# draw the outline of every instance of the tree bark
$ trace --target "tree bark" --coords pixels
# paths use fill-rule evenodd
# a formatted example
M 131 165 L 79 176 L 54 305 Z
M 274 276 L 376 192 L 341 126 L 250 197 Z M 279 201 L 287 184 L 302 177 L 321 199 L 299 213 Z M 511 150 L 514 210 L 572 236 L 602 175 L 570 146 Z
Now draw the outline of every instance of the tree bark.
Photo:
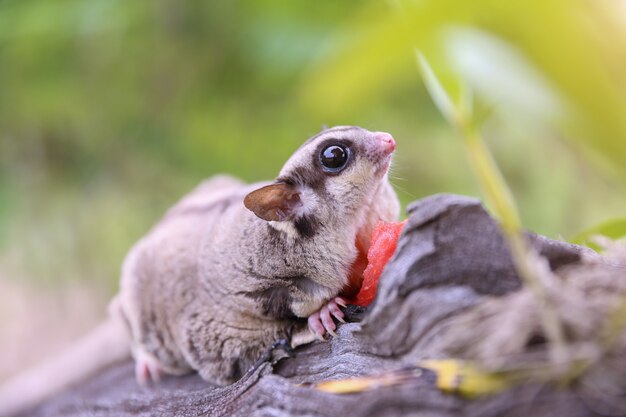
M 397 250 L 380 279 L 377 297 L 367 311 L 349 305 L 347 316 L 352 322 L 339 326 L 337 337 L 298 348 L 287 358 L 278 350 L 237 382 L 227 387 L 212 387 L 197 376 L 169 377 L 154 387 L 141 389 L 134 383 L 132 363 L 124 363 L 107 370 L 86 383 L 67 392 L 28 413 L 37 416 L 141 416 L 164 415 L 191 416 L 205 415 L 266 416 L 582 416 L 596 415 L 594 410 L 574 391 L 539 383 L 527 383 L 493 395 L 470 400 L 440 391 L 435 385 L 436 374 L 425 370 L 419 376 L 400 384 L 352 394 L 333 394 L 320 391 L 311 385 L 323 381 L 360 376 L 375 375 L 416 365 L 421 359 L 446 357 L 438 340 L 449 322 L 489 299 L 504 296 L 520 290 L 521 284 L 513 266 L 506 244 L 495 222 L 476 199 L 453 195 L 437 195 L 416 202 L 409 206 L 409 220 L 399 241 Z M 554 270 L 579 263 L 585 255 L 595 256 L 589 249 L 553 240 L 529 233 L 528 238 L 534 248 L 548 259 L 550 267 Z

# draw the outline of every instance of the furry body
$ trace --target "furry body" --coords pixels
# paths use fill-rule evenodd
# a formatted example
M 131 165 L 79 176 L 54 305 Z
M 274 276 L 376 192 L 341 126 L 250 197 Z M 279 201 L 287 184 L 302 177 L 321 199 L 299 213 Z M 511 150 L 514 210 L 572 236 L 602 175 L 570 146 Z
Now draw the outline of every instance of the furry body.
M 342 127 L 327 130 L 303 145 L 286 164 L 277 181 L 297 187 L 304 202 L 292 221 L 267 221 L 258 217 L 241 203 L 248 194 L 269 184 L 246 185 L 231 177 L 217 177 L 202 184 L 167 213 L 161 222 L 131 250 L 124 265 L 119 298 L 120 310 L 130 326 L 135 356 L 155 360 L 165 372 L 177 374 L 196 369 L 204 379 L 221 384 L 229 383 L 240 377 L 273 341 L 307 332 L 306 318 L 319 310 L 348 284 L 348 274 L 357 254 L 355 240 L 359 234 L 367 242 L 373 226 L 380 218 L 391 222 L 397 218 L 399 209 L 397 199 L 384 174 L 388 166 L 373 167 L 384 171 L 382 175 L 366 164 L 366 146 L 357 149 L 362 154 L 352 167 L 352 177 L 328 177 L 321 173 L 310 158 L 316 156 L 320 141 L 343 139 L 355 142 L 372 133 L 359 128 Z
M 231 383 L 244 374 L 265 349 L 278 339 L 289 339 L 295 345 L 311 341 L 336 328 L 331 315 L 341 320 L 342 314 L 333 301 L 348 284 L 351 267 L 357 257 L 357 247 L 367 250 L 372 229 L 378 220 L 395 221 L 399 214 L 399 203 L 386 175 L 396 143 L 389 134 L 347 126 L 328 129 L 306 141 L 289 159 L 274 182 L 249 185 L 231 177 L 219 176 L 204 182 L 172 208 L 153 229 L 132 248 L 123 264 L 120 291 L 111 305 L 111 316 L 106 325 L 54 362 L 26 373 L 0 387 L 0 416 L 22 410 L 81 380 L 81 372 L 70 373 L 73 379 L 59 378 L 55 386 L 53 374 L 88 361 L 90 366 L 83 367 L 82 378 L 123 357 L 130 339 L 130 350 L 135 358 L 138 381 L 158 380 L 162 373 L 177 374 L 196 371 L 206 380 L 218 384 Z M 29 388 L 43 377 L 50 385 L 28 395 Z M 96 347 L 105 345 L 113 340 L 117 345 L 104 354 Z

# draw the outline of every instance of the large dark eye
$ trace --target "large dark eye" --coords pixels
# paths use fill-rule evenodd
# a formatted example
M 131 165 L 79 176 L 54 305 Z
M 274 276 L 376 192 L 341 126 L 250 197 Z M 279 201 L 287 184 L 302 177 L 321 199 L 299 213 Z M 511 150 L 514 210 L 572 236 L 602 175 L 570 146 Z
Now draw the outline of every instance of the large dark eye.
M 348 160 L 349 153 L 347 149 L 341 146 L 336 145 L 332 145 L 327 147 L 321 152 L 320 159 L 321 163 L 326 170 L 330 172 L 339 172 L 343 168 L 344 168 Z

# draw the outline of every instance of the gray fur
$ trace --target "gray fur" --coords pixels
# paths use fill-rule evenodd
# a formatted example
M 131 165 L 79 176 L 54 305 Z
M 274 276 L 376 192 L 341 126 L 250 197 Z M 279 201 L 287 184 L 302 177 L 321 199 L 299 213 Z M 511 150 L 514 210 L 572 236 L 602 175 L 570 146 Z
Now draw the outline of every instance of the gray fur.
M 261 352 L 275 340 L 306 332 L 306 318 L 319 309 L 346 286 L 350 267 L 357 255 L 355 240 L 358 236 L 368 244 L 371 231 L 377 220 L 395 221 L 399 213 L 399 204 L 386 176 L 386 166 L 371 145 L 373 133 L 360 128 L 343 126 L 324 131 L 305 142 L 285 164 L 277 180 L 297 188 L 302 193 L 303 211 L 290 221 L 268 222 L 256 216 L 243 205 L 244 196 L 266 184 L 246 185 L 233 178 L 220 176 L 203 183 L 168 212 L 161 221 L 131 250 L 124 263 L 119 298 L 120 311 L 130 327 L 134 352 L 150 355 L 169 373 L 179 374 L 196 369 L 204 379 L 221 384 L 233 382 L 252 365 Z M 351 164 L 340 175 L 324 175 L 317 164 L 320 145 L 330 140 L 351 143 L 355 150 Z

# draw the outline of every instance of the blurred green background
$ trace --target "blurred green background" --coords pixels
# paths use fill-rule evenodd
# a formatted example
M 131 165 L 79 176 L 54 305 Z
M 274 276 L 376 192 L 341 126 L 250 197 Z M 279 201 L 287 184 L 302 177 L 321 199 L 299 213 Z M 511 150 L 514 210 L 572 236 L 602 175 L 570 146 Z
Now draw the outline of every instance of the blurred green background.
M 451 91 L 459 91 L 460 80 L 472 89 L 485 116 L 483 130 L 499 164 L 516 197 L 525 226 L 537 232 L 567 239 L 609 220 L 609 232 L 622 227 L 626 209 L 626 2 L 614 0 L 511 0 L 507 1 L 413 0 L 346 2 L 242 1 L 0 0 L 0 277 L 6 285 L 29 285 L 29 294 L 76 283 L 95 289 L 104 301 L 116 290 L 120 265 L 127 250 L 167 208 L 203 178 L 224 171 L 251 181 L 273 178 L 289 155 L 323 125 L 352 124 L 392 133 L 399 143 L 392 179 L 404 204 L 437 191 L 481 195 L 467 165 L 460 140 L 435 109 L 420 79 L 415 60 L 415 48 L 421 49 Z

